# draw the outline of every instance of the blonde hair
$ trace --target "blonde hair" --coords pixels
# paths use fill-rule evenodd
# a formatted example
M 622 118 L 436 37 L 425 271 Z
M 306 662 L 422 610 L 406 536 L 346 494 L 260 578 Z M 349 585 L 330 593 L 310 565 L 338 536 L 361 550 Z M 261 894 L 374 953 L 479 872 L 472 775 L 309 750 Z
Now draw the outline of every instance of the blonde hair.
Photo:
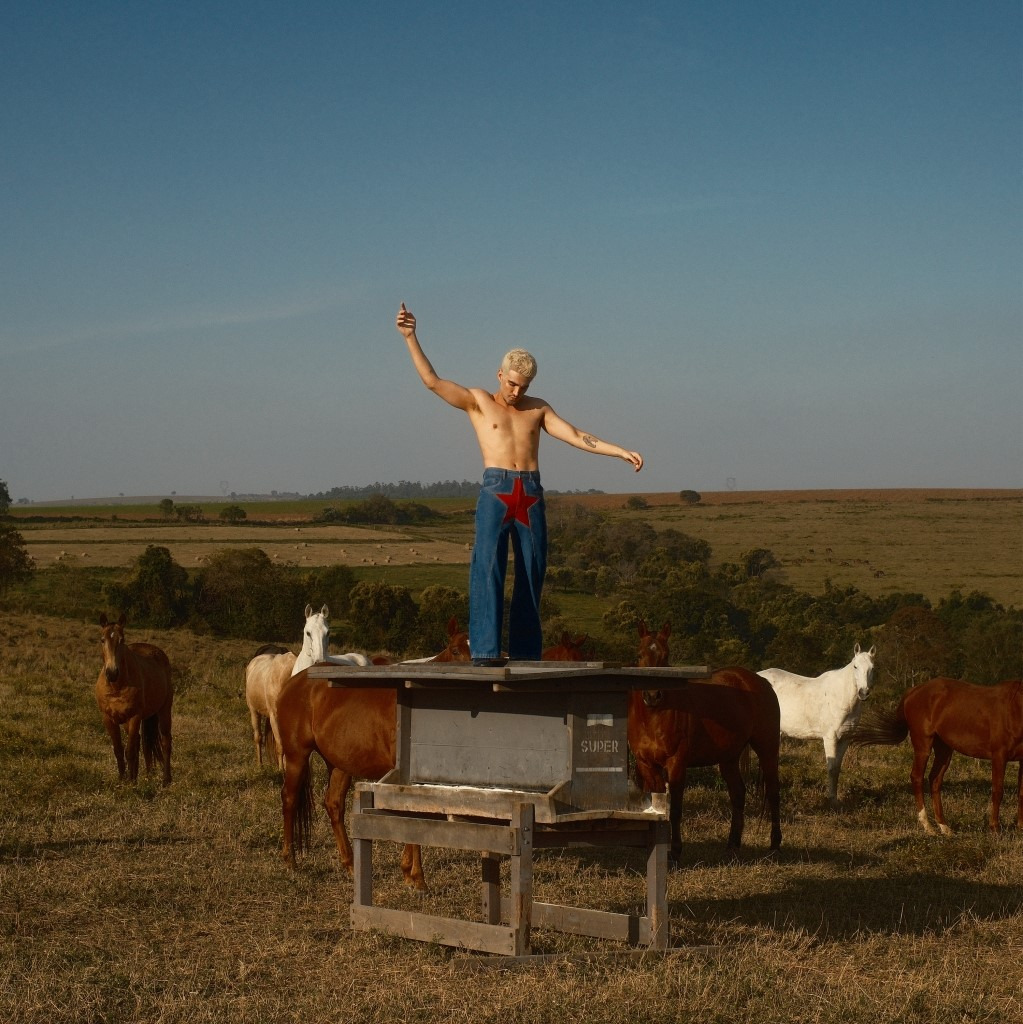
M 505 371 L 511 370 L 521 374 L 531 380 L 536 376 L 538 368 L 536 360 L 530 352 L 520 348 L 514 348 L 506 353 L 502 360 L 500 370 Z

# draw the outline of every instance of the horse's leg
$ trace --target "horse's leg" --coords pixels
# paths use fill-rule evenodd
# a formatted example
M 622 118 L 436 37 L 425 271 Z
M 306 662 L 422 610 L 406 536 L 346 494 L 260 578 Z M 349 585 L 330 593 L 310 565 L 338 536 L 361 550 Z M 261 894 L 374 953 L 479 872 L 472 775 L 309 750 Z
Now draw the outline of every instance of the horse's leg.
M 303 757 L 297 755 L 287 759 L 281 791 L 283 827 L 283 839 L 281 856 L 291 868 L 295 868 L 296 822 L 298 826 L 299 843 L 304 844 L 309 814 L 310 790 L 310 758 L 308 750 Z
M 114 754 L 117 766 L 119 780 L 124 782 L 126 774 L 126 766 L 120 725 L 111 718 L 104 714 L 104 725 L 113 747 Z
M 263 758 L 263 721 L 262 717 L 256 709 L 250 705 L 249 709 L 250 713 L 250 719 L 257 759 L 257 765 L 261 767 Z
M 930 756 L 932 740 L 927 737 L 920 737 L 919 741 L 914 735 L 914 758 L 911 770 L 911 782 L 917 809 L 917 819 L 926 832 L 932 833 L 935 831 L 928 820 L 924 803 L 923 788 L 923 783 L 927 762 Z
M 172 729 L 171 712 L 171 704 L 169 700 L 161 710 L 158 716 L 160 753 L 162 765 L 162 784 L 167 787 L 171 782 Z
M 400 864 L 406 884 L 412 885 L 416 889 L 427 890 L 421 857 L 421 846 L 413 844 L 406 844 L 403 849 Z
M 952 748 L 939 737 L 935 737 L 933 746 L 934 758 L 928 778 L 932 804 L 932 809 L 936 824 L 943 835 L 951 835 L 953 830 L 947 825 L 944 817 L 941 790 L 944 776 L 951 762 L 953 752 Z
M 834 809 L 840 807 L 837 794 L 838 788 L 838 778 L 845 750 L 843 746 L 840 750 L 837 738 L 834 732 L 825 733 L 823 738 L 828 780 L 828 797 L 830 806 Z
M 1000 755 L 993 755 L 992 760 L 992 781 L 991 802 L 989 808 L 989 830 L 996 832 L 1001 832 L 1000 819 L 1000 810 L 1003 794 L 1006 760 Z
M 345 803 L 353 778 L 350 774 L 333 768 L 330 772 L 323 803 L 331 823 L 337 846 L 340 859 L 351 874 L 354 868 L 354 857 L 344 823 L 345 813 Z
M 727 849 L 733 853 L 737 853 L 741 846 L 742 837 L 744 826 L 744 813 L 746 789 L 739 766 L 739 760 L 737 758 L 724 761 L 719 764 L 719 769 L 728 789 L 731 808 L 731 824 L 727 845 Z
M 671 839 L 669 853 L 669 859 L 673 865 L 678 866 L 681 861 L 681 823 L 684 795 L 686 783 L 686 769 L 684 764 L 668 782 L 669 804 L 669 823 Z
M 138 774 L 140 739 L 142 721 L 141 716 L 135 716 L 127 722 L 127 742 L 125 754 L 129 782 L 136 783 Z
M 771 814 L 771 840 L 770 847 L 773 852 L 780 849 L 782 838 L 780 824 L 780 778 L 779 773 L 780 755 L 779 734 L 775 732 L 754 743 L 753 748 L 757 755 L 763 780 L 765 799 Z
M 283 773 L 284 765 L 284 758 L 279 725 L 275 706 L 269 713 L 269 727 L 275 745 L 278 767 Z

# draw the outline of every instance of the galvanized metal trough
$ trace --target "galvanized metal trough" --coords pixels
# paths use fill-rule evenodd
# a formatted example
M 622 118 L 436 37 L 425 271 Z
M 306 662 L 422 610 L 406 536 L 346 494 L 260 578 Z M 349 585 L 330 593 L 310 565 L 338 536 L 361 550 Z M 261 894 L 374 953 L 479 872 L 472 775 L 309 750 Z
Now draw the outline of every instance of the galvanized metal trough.
M 673 689 L 711 674 L 706 667 L 639 669 L 599 662 L 563 663 L 529 661 L 484 668 L 458 663 L 413 663 L 366 667 L 318 665 L 308 674 L 329 679 L 331 686 L 394 686 L 397 696 L 396 765 L 382 780 L 357 784 L 350 823 L 356 861 L 351 926 L 507 956 L 525 957 L 531 953 L 530 929 L 535 925 L 663 950 L 669 942 L 666 890 L 668 835 L 667 806 L 663 794 L 640 794 L 629 783 L 627 729 L 629 691 L 643 689 Z M 378 840 L 481 852 L 482 921 L 469 921 L 392 909 L 373 904 L 372 843 Z M 634 846 L 647 851 L 646 906 L 643 914 L 623 914 L 539 902 L 532 899 L 532 852 L 535 848 L 581 846 Z M 502 856 L 510 859 L 510 894 L 502 899 L 499 868 Z

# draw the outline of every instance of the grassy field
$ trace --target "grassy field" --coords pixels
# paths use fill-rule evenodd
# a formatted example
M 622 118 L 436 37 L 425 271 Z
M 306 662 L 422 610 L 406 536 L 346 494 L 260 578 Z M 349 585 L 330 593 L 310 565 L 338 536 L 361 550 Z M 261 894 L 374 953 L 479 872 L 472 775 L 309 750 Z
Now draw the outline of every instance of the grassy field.
M 673 950 L 659 958 L 620 957 L 617 945 L 535 930 L 534 950 L 554 958 L 509 971 L 482 968 L 478 956 L 348 929 L 351 881 L 338 867 L 325 817 L 319 809 L 310 854 L 292 874 L 280 862 L 279 778 L 256 765 L 242 689 L 250 643 L 197 637 L 183 631 L 129 634 L 164 645 L 176 667 L 174 783 L 165 791 L 152 779 L 120 786 L 91 691 L 99 668 L 97 626 L 8 612 L 0 619 L 0 1017 L 9 1024 L 341 1021 L 400 1022 L 816 1022 L 827 1024 L 954 1021 L 1017 1024 L 1023 1017 L 1023 837 L 1015 828 L 993 837 L 983 825 L 990 784 L 987 764 L 956 757 L 946 783 L 946 812 L 958 835 L 942 839 L 924 835 L 913 818 L 908 747 L 863 749 L 849 755 L 842 778 L 843 810 L 828 810 L 820 744 L 788 743 L 783 755 L 783 847 L 778 860 L 767 860 L 768 826 L 750 815 L 744 852 L 735 864 L 724 859 L 728 801 L 712 771 L 699 771 L 687 795 L 684 864 L 668 881 Z M 535 857 L 536 898 L 616 910 L 635 909 L 643 899 L 643 865 L 629 852 L 543 851 Z M 477 858 L 432 850 L 424 852 L 430 893 L 406 890 L 387 846 L 375 860 L 378 897 L 386 905 L 468 917 L 478 913 Z
M 614 516 L 641 518 L 657 528 L 674 528 L 710 542 L 716 562 L 737 561 L 742 552 L 755 548 L 769 548 L 780 562 L 784 579 L 800 589 L 819 594 L 827 579 L 837 586 L 851 585 L 872 596 L 895 592 L 920 592 L 935 603 L 954 590 L 984 592 L 1005 606 L 1023 607 L 1023 491 L 886 491 L 736 492 L 705 494 L 699 505 L 683 505 L 676 494 L 641 494 L 647 509 L 625 509 L 626 494 L 551 497 L 552 512 L 560 503 L 578 503 L 600 508 Z M 66 565 L 126 567 L 152 543 L 168 547 L 178 564 L 194 570 L 211 552 L 229 547 L 261 547 L 273 560 L 303 566 L 345 563 L 364 577 L 411 586 L 440 582 L 465 587 L 472 532 L 471 501 L 426 501 L 446 514 L 437 526 L 382 528 L 315 525 L 311 521 L 327 502 L 257 502 L 244 506 L 251 521 L 231 526 L 214 521 L 223 505 L 203 505 L 208 524 L 184 525 L 160 520 L 156 505 L 14 507 L 14 520 L 39 568 Z

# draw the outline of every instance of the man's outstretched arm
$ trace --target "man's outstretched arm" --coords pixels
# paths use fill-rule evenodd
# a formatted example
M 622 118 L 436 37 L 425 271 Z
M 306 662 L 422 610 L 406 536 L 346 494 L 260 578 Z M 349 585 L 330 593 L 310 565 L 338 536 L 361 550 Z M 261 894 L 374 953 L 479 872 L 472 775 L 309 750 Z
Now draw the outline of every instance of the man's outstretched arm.
M 627 450 L 619 446 L 600 439 L 589 433 L 585 433 L 558 415 L 548 405 L 543 418 L 543 426 L 549 435 L 581 450 L 603 455 L 620 458 L 634 466 L 637 472 L 643 467 L 644 461 L 639 452 Z
M 471 392 L 460 384 L 440 377 L 423 351 L 416 335 L 416 319 L 402 302 L 396 318 L 396 328 L 405 338 L 413 364 L 425 386 L 451 405 L 468 412 L 476 408 L 477 403 Z

